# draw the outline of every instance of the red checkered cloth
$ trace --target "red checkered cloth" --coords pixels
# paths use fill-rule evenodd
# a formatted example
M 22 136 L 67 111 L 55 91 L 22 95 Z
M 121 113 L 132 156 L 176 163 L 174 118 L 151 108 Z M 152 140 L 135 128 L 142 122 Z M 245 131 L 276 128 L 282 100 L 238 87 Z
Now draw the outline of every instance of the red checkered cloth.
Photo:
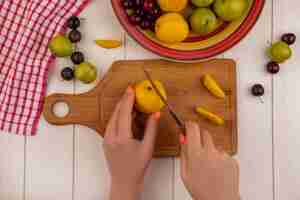
M 90 0 L 0 0 L 0 129 L 6 132 L 10 132 L 22 135 L 36 135 L 38 123 L 42 111 L 43 101 L 46 90 L 48 70 L 53 64 L 54 58 L 48 49 L 48 43 L 55 34 L 66 32 L 65 26 L 67 19 L 73 15 L 78 15 L 83 8 L 87 5 Z

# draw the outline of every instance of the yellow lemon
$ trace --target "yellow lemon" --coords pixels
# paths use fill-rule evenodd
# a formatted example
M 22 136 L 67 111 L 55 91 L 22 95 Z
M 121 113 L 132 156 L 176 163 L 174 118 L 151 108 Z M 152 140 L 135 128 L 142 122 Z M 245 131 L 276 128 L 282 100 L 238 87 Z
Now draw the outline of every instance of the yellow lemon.
M 187 7 L 188 0 L 158 0 L 158 3 L 160 7 L 163 11 L 170 12 L 178 12 L 182 10 Z
M 189 26 L 188 24 L 182 15 L 177 13 L 167 13 L 160 17 L 156 22 L 155 29 L 156 37 L 163 42 L 168 43 L 174 43 L 181 42 L 186 39 L 189 33 Z
M 135 106 L 137 110 L 143 113 L 148 114 L 159 112 L 165 105 L 164 103 L 154 89 L 151 84 L 149 80 L 145 80 L 141 82 L 135 85 L 135 87 L 136 105 Z M 167 99 L 167 95 L 165 90 L 164 87 L 160 81 L 155 80 L 154 83 L 157 88 L 165 99 Z

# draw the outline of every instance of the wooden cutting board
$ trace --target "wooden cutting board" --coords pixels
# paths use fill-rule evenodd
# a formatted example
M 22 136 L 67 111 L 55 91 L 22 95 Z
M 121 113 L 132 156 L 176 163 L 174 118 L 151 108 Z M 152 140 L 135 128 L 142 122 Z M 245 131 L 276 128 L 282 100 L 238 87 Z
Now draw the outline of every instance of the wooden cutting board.
M 150 72 L 153 78 L 161 81 L 164 85 L 167 91 L 168 99 L 171 104 L 184 120 L 190 120 L 197 121 L 201 127 L 209 130 L 212 134 L 216 145 L 227 152 L 232 155 L 237 152 L 237 120 L 236 97 L 236 68 L 234 60 L 224 59 L 216 59 L 208 61 L 190 64 L 176 63 L 160 60 L 120 61 L 114 62 L 109 71 L 101 82 L 92 90 L 86 93 L 77 95 L 59 94 L 53 94 L 45 98 L 44 111 L 44 116 L 49 123 L 57 125 L 74 124 L 79 124 L 90 127 L 103 136 L 107 123 L 113 111 L 116 104 L 123 94 L 128 85 L 146 79 L 141 67 L 142 66 Z M 179 131 L 174 121 L 165 109 L 162 112 L 162 117 L 160 121 L 155 153 L 155 157 L 178 156 L 180 151 L 178 136 Z M 206 73 L 211 74 L 220 84 L 223 88 L 227 96 L 225 100 L 219 99 L 211 95 L 203 86 L 200 81 L 202 76 Z M 209 110 L 221 116 L 223 116 L 226 122 L 224 126 L 217 126 L 199 116 L 194 110 L 195 106 L 204 106 Z M 53 113 L 53 106 L 59 102 L 64 102 L 68 104 L 69 108 L 69 112 L 66 117 L 60 118 Z M 134 127 L 135 137 L 142 138 L 142 122 L 144 117 L 139 114 L 135 114 Z

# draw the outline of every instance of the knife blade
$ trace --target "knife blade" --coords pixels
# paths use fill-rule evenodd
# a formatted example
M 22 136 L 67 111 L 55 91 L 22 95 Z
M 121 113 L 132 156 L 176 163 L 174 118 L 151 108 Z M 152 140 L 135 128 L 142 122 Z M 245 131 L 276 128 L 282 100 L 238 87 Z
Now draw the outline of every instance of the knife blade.
M 166 105 L 167 109 L 172 117 L 175 121 L 177 125 L 180 129 L 182 133 L 184 136 L 186 131 L 184 123 L 179 116 L 175 111 L 171 105 L 169 103 L 163 96 L 155 84 L 149 72 L 143 67 L 142 68 L 143 70 L 146 76 L 146 77 L 150 82 L 154 90 L 163 102 Z

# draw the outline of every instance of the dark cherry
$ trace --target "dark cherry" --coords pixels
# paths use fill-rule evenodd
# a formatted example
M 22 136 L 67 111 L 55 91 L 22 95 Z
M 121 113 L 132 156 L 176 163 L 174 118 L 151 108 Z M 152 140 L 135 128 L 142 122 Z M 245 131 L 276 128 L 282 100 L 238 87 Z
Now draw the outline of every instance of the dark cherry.
M 288 34 L 284 34 L 281 39 L 282 41 L 287 43 L 289 45 L 293 45 L 296 41 L 296 35 L 292 33 L 286 33 Z
M 153 8 L 150 12 L 155 18 L 157 18 L 161 16 L 162 14 L 162 13 L 161 9 L 157 6 Z
M 133 15 L 129 17 L 129 20 L 131 24 L 135 25 L 139 24 L 142 20 L 143 19 L 139 16 L 137 15 Z
M 72 68 L 68 67 L 64 68 L 61 72 L 61 76 L 64 80 L 69 81 L 73 79 L 74 77 L 74 72 Z
M 151 26 L 151 22 L 147 20 L 143 20 L 140 25 L 140 27 L 144 30 L 149 29 Z
M 84 54 L 81 52 L 78 51 L 73 53 L 72 52 L 71 59 L 74 65 L 75 64 L 82 64 L 80 63 L 84 62 L 85 58 L 84 59 Z
M 134 1 L 132 0 L 123 0 L 122 3 L 123 7 L 126 9 L 130 9 L 134 7 Z
M 263 96 L 265 92 L 264 89 L 263 85 L 259 84 L 255 84 L 252 88 L 251 91 L 253 95 L 259 97 Z
M 67 25 L 70 29 L 74 29 L 73 30 L 78 28 L 79 26 L 80 28 L 80 19 L 78 17 L 74 16 L 73 16 L 69 18 L 67 22 Z
M 72 43 L 76 43 L 80 41 L 82 37 L 81 33 L 77 30 L 72 30 L 69 34 L 69 38 Z
M 267 71 L 270 73 L 275 74 L 279 72 L 280 71 L 280 67 L 278 63 L 271 61 L 273 62 L 269 62 L 267 65 Z
M 149 12 L 144 16 L 144 20 L 145 18 L 146 20 L 151 22 L 154 21 L 155 21 L 155 17 Z
M 143 17 L 147 14 L 146 13 L 141 7 L 139 10 L 138 8 L 135 12 L 135 14 L 141 17 Z
M 145 0 L 143 5 L 143 9 L 147 11 L 149 11 L 153 9 L 155 5 L 154 1 L 152 0 Z
M 144 3 L 144 0 L 134 0 L 134 4 L 135 8 L 142 8 Z
M 148 28 L 153 32 L 155 32 L 155 23 L 151 23 L 150 27 Z

